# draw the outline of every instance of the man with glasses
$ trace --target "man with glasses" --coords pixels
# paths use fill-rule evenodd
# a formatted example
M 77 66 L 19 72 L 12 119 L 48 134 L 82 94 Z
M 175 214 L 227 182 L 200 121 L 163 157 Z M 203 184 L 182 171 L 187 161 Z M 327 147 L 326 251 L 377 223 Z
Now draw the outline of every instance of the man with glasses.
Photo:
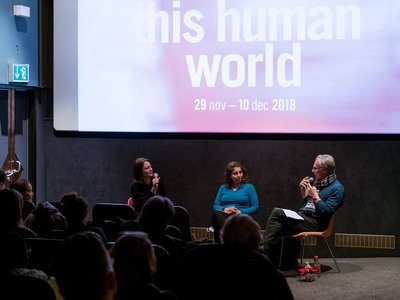
M 289 214 L 288 211 L 280 208 L 274 208 L 266 224 L 265 239 L 262 246 L 262 252 L 266 254 L 274 264 L 278 267 L 280 255 L 281 237 L 296 234 L 305 231 L 321 231 L 326 229 L 332 215 L 343 205 L 345 196 L 344 188 L 340 181 L 337 179 L 335 171 L 335 160 L 330 154 L 320 154 L 315 159 L 312 169 L 313 177 L 305 176 L 299 184 L 301 195 L 304 203 L 295 216 Z M 280 269 L 285 270 L 297 268 L 297 260 L 300 249 L 300 243 L 296 238 L 292 243 L 287 252 L 285 247 Z

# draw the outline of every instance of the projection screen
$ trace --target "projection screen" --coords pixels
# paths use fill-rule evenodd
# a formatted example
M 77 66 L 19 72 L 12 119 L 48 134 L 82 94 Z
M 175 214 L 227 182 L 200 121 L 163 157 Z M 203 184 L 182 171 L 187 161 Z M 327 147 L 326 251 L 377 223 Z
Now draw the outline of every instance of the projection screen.
M 392 0 L 378 1 L 274 0 L 201 0 L 54 0 L 54 128 L 58 131 L 101 132 L 199 133 L 247 133 L 400 134 L 400 2 Z

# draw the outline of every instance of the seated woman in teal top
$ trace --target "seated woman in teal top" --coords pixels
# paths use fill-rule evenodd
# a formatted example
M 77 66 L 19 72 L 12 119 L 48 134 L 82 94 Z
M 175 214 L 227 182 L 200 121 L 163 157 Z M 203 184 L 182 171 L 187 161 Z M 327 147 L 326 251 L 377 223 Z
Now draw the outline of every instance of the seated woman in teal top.
M 253 185 L 247 182 L 248 180 L 246 168 L 240 163 L 235 161 L 232 161 L 227 164 L 224 175 L 225 183 L 221 185 L 216 196 L 213 207 L 212 224 L 214 231 L 214 242 L 220 242 L 220 231 L 227 217 L 233 214 L 245 214 L 250 215 L 256 213 L 258 210 L 258 195 Z

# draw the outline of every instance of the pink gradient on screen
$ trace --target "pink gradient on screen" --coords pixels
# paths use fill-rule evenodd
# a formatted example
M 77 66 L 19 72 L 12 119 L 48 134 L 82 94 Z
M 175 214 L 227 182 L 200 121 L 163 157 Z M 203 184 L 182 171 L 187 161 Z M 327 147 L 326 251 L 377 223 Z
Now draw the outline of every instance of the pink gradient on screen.
M 264 87 L 262 81 L 255 87 L 228 88 L 217 79 L 217 86 L 210 88 L 205 86 L 204 81 L 201 87 L 192 87 L 184 56 L 190 53 L 195 59 L 206 53 L 210 61 L 214 54 L 228 55 L 233 53 L 242 55 L 245 59 L 248 53 L 263 53 L 265 42 L 252 43 L 237 43 L 231 42 L 217 43 L 212 39 L 216 36 L 207 32 L 202 43 L 194 44 L 182 43 L 178 46 L 171 44 L 164 47 L 165 55 L 169 61 L 169 68 L 176 104 L 176 122 L 178 131 L 195 132 L 250 132 L 261 133 L 265 132 L 312 133 L 324 132 L 329 133 L 400 133 L 400 120 L 397 116 L 400 111 L 399 66 L 393 69 L 390 48 L 391 34 L 390 11 L 385 14 L 386 21 L 379 26 L 372 28 L 364 23 L 378 24 L 381 17 L 374 12 L 383 5 L 370 1 L 362 5 L 361 38 L 352 40 L 306 41 L 282 41 L 273 43 L 275 61 L 282 52 L 291 51 L 292 43 L 296 42 L 301 45 L 301 87 L 281 87 L 276 84 L 272 87 Z M 247 99 L 251 102 L 256 101 L 268 101 L 270 106 L 272 99 L 296 99 L 296 111 L 241 111 L 237 109 L 194 111 L 194 99 L 205 99 L 209 102 L 220 101 L 230 104 L 237 104 L 238 99 Z M 257 77 L 262 78 L 264 70 L 260 67 L 257 71 Z M 234 8 L 236 4 L 230 0 L 229 5 Z M 201 10 L 201 3 L 197 3 L 196 8 Z

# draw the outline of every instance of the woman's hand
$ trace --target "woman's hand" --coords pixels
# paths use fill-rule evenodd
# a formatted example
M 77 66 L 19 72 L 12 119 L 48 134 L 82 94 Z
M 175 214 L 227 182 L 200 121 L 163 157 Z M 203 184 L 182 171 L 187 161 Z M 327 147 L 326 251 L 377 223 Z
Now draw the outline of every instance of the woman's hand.
M 152 187 L 151 192 L 156 195 L 158 194 L 158 185 L 160 181 L 160 178 L 161 177 L 157 176 L 153 178 L 152 181 Z
M 154 177 L 152 180 L 152 182 L 153 186 L 158 186 L 158 185 L 160 181 L 160 177 L 156 176 L 158 177 Z
M 223 211 L 226 213 L 230 214 L 235 213 L 235 214 L 239 214 L 241 213 L 240 210 L 233 206 L 228 206 L 230 207 L 225 207 Z

